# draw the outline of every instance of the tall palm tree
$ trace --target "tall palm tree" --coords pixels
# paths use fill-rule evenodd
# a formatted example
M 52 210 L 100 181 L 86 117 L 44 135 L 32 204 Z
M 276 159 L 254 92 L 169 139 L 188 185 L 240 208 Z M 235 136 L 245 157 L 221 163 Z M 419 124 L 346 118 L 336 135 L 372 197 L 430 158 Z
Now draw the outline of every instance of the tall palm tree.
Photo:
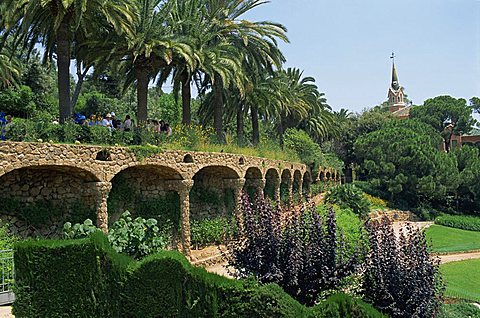
M 135 0 L 136 7 L 138 7 L 139 13 L 133 21 L 130 33 L 121 33 L 109 32 L 105 34 L 99 34 L 82 49 L 89 60 L 88 54 L 92 54 L 97 68 L 103 68 L 112 63 L 122 63 L 123 69 L 126 75 L 125 84 L 125 89 L 135 82 L 137 89 L 137 121 L 146 121 L 148 116 L 147 111 L 148 86 L 151 80 L 155 79 L 161 70 L 173 66 L 174 61 L 183 60 L 187 71 L 191 69 L 194 64 L 194 52 L 189 42 L 189 38 L 175 33 L 172 24 L 172 18 L 174 14 L 176 0 Z M 95 48 L 94 52 L 91 48 Z
M 74 1 L 42 0 L 4 0 L 5 7 L 9 9 L 6 25 L 5 37 L 14 35 L 14 45 L 21 45 L 31 50 L 37 43 L 41 43 L 45 50 L 45 59 L 53 59 L 55 53 L 57 62 L 60 117 L 62 123 L 74 112 L 70 105 L 70 74 L 71 46 L 73 41 L 87 37 L 97 31 L 99 22 L 107 21 L 118 32 L 128 32 L 129 25 L 132 20 L 132 11 L 128 0 L 78 0 Z
M 259 22 L 253 22 L 246 20 L 242 20 L 241 16 L 255 8 L 268 2 L 264 0 L 209 0 L 207 8 L 208 20 L 211 21 L 211 34 L 216 34 L 209 43 L 209 45 L 214 45 L 219 41 L 227 41 L 229 45 L 239 51 L 245 58 L 249 58 L 266 67 L 273 65 L 280 67 L 285 59 L 278 49 L 277 44 L 278 39 L 288 42 L 286 35 L 286 28 L 278 23 L 268 22 L 263 21 Z M 223 80 L 220 74 L 216 73 L 213 77 L 210 77 L 213 94 L 213 118 L 215 130 L 218 140 L 223 141 L 223 119 L 224 97 L 224 88 L 229 86 Z M 242 94 L 243 92 L 243 85 L 236 86 Z

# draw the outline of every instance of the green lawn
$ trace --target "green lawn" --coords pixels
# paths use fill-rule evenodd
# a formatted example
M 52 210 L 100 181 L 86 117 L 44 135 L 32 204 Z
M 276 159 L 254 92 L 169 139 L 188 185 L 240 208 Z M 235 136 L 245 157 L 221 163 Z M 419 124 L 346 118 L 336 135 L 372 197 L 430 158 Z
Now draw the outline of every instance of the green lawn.
M 437 225 L 433 225 L 426 230 L 427 239 L 432 239 L 433 248 L 433 252 L 441 253 L 454 252 L 459 252 L 473 250 L 480 250 L 480 232 L 463 230 Z
M 445 283 L 446 283 L 446 290 L 445 295 L 452 297 L 466 299 L 479 302 L 480 300 L 480 259 L 474 259 L 476 260 L 471 260 L 449 263 L 441 265 L 440 269 Z
M 463 318 L 467 317 L 472 318 L 480 318 L 480 309 L 471 304 L 467 303 L 461 303 L 457 304 L 447 304 L 443 305 L 440 311 L 438 318 Z

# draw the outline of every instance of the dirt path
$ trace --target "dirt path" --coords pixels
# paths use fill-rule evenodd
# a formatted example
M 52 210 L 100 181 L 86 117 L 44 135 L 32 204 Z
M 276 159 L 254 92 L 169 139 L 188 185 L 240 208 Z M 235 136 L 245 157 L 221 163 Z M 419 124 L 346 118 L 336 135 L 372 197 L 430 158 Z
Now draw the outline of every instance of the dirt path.
M 441 255 L 439 255 L 442 264 L 459 261 L 474 259 L 479 259 L 480 257 L 480 251 L 475 251 L 477 252 L 470 252 L 453 254 Z

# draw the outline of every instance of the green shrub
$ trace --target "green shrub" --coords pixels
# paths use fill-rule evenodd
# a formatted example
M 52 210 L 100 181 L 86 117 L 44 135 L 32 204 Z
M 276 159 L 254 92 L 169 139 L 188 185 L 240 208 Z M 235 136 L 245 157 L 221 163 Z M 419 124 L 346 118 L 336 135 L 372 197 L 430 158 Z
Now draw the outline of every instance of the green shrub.
M 308 165 L 313 169 L 318 168 L 324 160 L 322 152 L 320 146 L 312 140 L 310 136 L 303 130 L 292 129 L 288 129 L 285 133 L 284 138 L 284 144 L 287 149 L 294 150 L 300 158 L 302 162 Z
M 344 294 L 336 294 L 329 297 L 327 300 L 313 308 L 310 318 L 355 318 L 360 317 L 377 318 L 387 317 L 379 312 L 372 306 L 360 300 Z
M 204 269 L 194 267 L 178 252 L 164 251 L 148 257 L 140 261 L 135 261 L 112 250 L 105 235 L 100 232 L 96 232 L 88 238 L 77 240 L 47 241 L 23 241 L 15 245 L 16 291 L 16 300 L 13 306 L 13 312 L 18 317 L 140 317 L 144 318 L 157 317 L 289 317 L 293 318 L 312 317 L 382 317 L 360 301 L 350 299 L 349 296 L 336 296 L 313 308 L 304 307 L 289 296 L 276 285 L 270 284 L 262 286 L 251 280 L 232 280 L 213 274 L 207 273 Z
M 440 216 L 435 219 L 435 223 L 441 225 L 461 229 L 473 231 L 480 231 L 480 217 L 469 216 L 461 215 L 445 215 Z
M 200 221 L 194 220 L 191 221 L 191 242 L 194 247 L 198 248 L 206 246 L 210 244 L 220 244 L 224 243 L 226 238 L 230 237 L 234 234 L 236 229 L 235 225 L 235 221 L 233 218 L 221 217 L 217 217 L 212 219 L 204 219 Z
M 370 211 L 370 202 L 366 199 L 362 190 L 354 185 L 350 184 L 345 184 L 334 187 L 327 192 L 325 199 L 326 203 L 337 204 L 343 208 L 349 208 L 355 213 L 361 216 L 367 216 Z
M 13 305 L 13 312 L 16 317 L 119 317 L 118 299 L 121 285 L 126 266 L 129 262 L 128 258 L 112 251 L 105 236 L 101 233 L 96 233 L 90 239 L 57 241 L 53 240 L 36 241 L 30 240 L 19 242 L 15 245 L 14 253 L 15 269 L 15 293 L 16 299 Z
M 98 231 L 98 229 L 93 223 L 90 219 L 86 219 L 83 223 L 77 223 L 72 226 L 71 222 L 66 222 L 63 227 L 64 231 L 64 235 L 66 239 L 73 239 L 84 238 L 89 236 L 97 231 Z

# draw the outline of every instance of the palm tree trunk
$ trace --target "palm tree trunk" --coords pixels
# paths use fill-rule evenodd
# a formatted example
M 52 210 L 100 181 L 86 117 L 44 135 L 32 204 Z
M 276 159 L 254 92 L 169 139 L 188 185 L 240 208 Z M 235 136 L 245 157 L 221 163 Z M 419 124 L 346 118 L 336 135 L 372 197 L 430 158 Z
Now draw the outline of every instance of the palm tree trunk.
M 257 145 L 259 143 L 260 139 L 259 126 L 259 122 L 258 107 L 252 105 L 251 110 L 252 131 L 252 141 L 253 145 Z
M 215 81 L 213 86 L 214 96 L 214 127 L 217 139 L 221 143 L 225 142 L 224 138 L 223 129 L 223 109 L 224 105 L 223 94 L 223 82 L 221 76 L 215 73 L 214 79 Z
M 188 127 L 191 123 L 191 88 L 190 83 L 191 85 L 191 80 L 188 73 L 184 72 L 182 75 L 182 123 Z
M 57 73 L 58 86 L 60 119 L 60 123 L 63 123 L 71 117 L 73 113 L 70 103 L 70 61 L 71 37 L 67 20 L 68 20 L 66 16 L 65 18 L 61 23 L 57 32 L 57 59 L 58 75 Z
M 244 142 L 244 121 L 243 110 L 243 106 L 241 103 L 237 109 L 236 120 L 236 124 L 237 144 L 238 142 L 241 146 Z
M 81 65 L 82 64 L 78 63 L 77 68 L 77 76 L 78 78 L 72 98 L 70 106 L 73 112 L 75 109 L 76 104 L 78 100 L 78 99 L 85 77 L 88 72 L 90 68 L 90 66 L 88 66 L 82 73 L 81 69 Z
M 137 119 L 138 123 L 142 123 L 146 122 L 148 117 L 147 113 L 148 85 L 149 80 L 148 77 L 148 70 L 146 67 L 138 66 L 135 68 L 135 72 L 137 81 Z

